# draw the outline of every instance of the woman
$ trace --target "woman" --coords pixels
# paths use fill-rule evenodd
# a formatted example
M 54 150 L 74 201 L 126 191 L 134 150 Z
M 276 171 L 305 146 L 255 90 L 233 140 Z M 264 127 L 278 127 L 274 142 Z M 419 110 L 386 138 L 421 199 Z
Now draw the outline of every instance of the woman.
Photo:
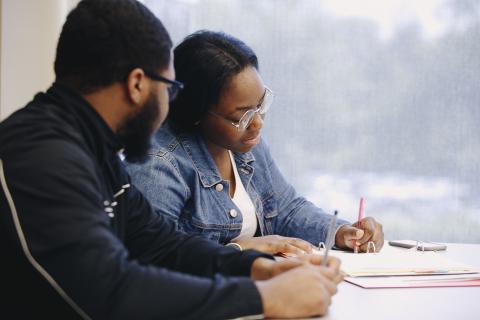
M 144 165 L 128 164 L 133 181 L 149 199 L 159 214 L 165 214 L 175 222 L 180 230 L 203 236 L 215 241 L 242 249 L 252 248 L 269 253 L 292 253 L 311 252 L 312 244 L 316 245 L 325 241 L 328 227 L 332 217 L 296 193 L 277 168 L 260 134 L 265 116 L 273 101 L 273 92 L 264 85 L 258 71 L 257 57 L 249 47 L 239 40 L 223 33 L 200 31 L 189 36 L 174 50 L 176 78 L 184 84 L 184 88 L 172 103 L 167 123 L 156 133 L 148 161 Z M 337 247 L 350 249 L 356 246 L 365 252 L 368 241 L 373 241 L 379 250 L 383 244 L 382 226 L 372 218 L 364 218 L 359 228 L 344 221 L 337 222 L 335 241 Z

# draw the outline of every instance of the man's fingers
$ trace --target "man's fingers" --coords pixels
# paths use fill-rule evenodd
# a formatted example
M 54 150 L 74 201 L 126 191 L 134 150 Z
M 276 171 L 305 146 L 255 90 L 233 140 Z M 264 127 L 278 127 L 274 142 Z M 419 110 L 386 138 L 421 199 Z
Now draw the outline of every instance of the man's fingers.
M 310 266 L 314 268 L 318 268 L 321 274 L 328 278 L 336 284 L 340 283 L 344 277 L 344 273 L 340 269 L 341 261 L 337 258 L 332 256 L 328 257 L 327 262 L 327 267 L 320 266 L 323 260 L 323 256 L 319 255 L 305 255 L 300 258 L 297 258 L 297 261 L 302 261 L 310 264 Z
M 335 257 L 331 256 L 329 258 L 328 256 L 327 266 L 332 269 L 337 271 L 338 272 L 340 270 L 341 260 Z
M 274 272 L 273 270 L 274 275 L 277 275 L 284 272 L 289 270 L 300 266 L 304 264 L 304 262 L 300 260 L 296 259 L 287 259 L 277 263 L 274 268 Z
M 334 269 L 327 267 L 321 267 L 320 265 L 320 272 L 326 277 L 332 280 L 336 278 L 340 272 L 340 270 L 338 269 Z
M 302 257 L 298 257 L 302 260 L 318 266 L 322 264 L 323 259 L 323 255 L 315 254 L 311 254 L 313 255 L 305 255 Z M 333 256 L 329 256 L 327 259 L 327 267 L 330 269 L 336 270 L 340 270 L 341 261 L 337 258 Z
M 336 284 L 338 284 L 343 281 L 346 275 L 343 271 L 340 271 L 338 274 L 333 280 Z
M 337 293 L 337 286 L 330 278 L 325 276 L 324 274 L 320 274 L 321 279 L 322 283 L 327 290 L 331 295 L 333 295 Z

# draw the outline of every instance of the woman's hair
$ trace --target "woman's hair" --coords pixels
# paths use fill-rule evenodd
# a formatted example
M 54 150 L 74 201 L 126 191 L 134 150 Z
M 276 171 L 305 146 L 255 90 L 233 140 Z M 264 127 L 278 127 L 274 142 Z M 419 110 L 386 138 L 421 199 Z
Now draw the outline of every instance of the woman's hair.
M 222 91 L 232 78 L 248 67 L 258 68 L 257 58 L 253 50 L 240 40 L 224 33 L 203 30 L 192 34 L 185 38 L 174 50 L 174 63 L 177 80 L 184 83 L 184 88 L 171 104 L 169 118 L 173 125 L 178 129 L 187 131 L 192 129 L 208 111 L 213 105 L 218 104 Z

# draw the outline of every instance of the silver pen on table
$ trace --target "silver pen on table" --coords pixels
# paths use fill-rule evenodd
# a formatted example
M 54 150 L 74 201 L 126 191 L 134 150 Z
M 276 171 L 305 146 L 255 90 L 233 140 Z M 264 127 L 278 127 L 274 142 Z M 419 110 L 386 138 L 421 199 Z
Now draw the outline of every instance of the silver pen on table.
M 335 236 L 335 227 L 337 219 L 338 211 L 336 210 L 335 209 L 334 214 L 329 227 L 327 236 L 324 256 L 322 262 L 322 266 L 326 266 L 327 265 L 328 253 L 331 247 L 333 247 Z

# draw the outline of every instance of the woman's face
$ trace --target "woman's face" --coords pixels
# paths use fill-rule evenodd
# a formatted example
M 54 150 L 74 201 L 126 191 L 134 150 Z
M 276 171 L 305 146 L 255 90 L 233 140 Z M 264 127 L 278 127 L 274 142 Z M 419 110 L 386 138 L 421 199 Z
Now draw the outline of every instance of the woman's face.
M 244 114 L 249 110 L 256 110 L 265 94 L 266 89 L 258 72 L 254 67 L 247 67 L 242 71 L 231 79 L 230 83 L 224 88 L 220 96 L 219 103 L 211 107 L 210 111 L 200 123 L 201 130 L 208 142 L 212 143 L 219 147 L 237 152 L 247 152 L 260 142 L 260 131 L 263 125 L 263 118 L 256 112 L 251 122 L 244 130 L 238 130 L 232 123 L 237 124 Z

